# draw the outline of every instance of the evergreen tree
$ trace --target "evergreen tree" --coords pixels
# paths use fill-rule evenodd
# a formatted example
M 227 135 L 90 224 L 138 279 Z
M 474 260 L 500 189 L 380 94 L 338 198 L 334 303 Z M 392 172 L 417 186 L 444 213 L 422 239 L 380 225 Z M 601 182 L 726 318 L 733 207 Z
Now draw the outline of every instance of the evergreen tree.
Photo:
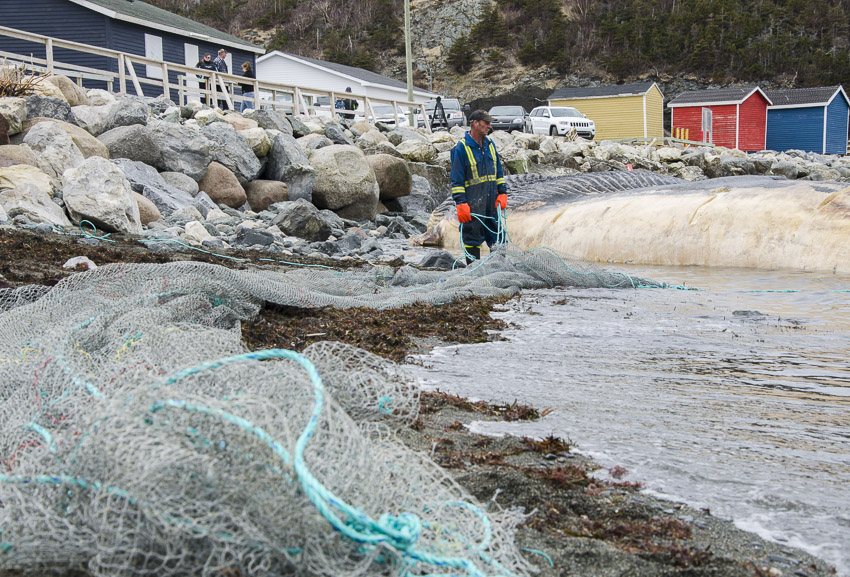
M 471 68 L 474 60 L 475 53 L 467 35 L 462 35 L 455 40 L 448 52 L 447 60 L 454 70 L 465 75 Z

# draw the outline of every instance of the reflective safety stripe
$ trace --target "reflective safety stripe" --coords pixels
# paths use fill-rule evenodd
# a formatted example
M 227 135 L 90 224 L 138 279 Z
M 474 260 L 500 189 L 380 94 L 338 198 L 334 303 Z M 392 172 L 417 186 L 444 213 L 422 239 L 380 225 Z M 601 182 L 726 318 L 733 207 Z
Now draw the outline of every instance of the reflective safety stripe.
M 465 188 L 486 182 L 496 182 L 497 184 L 505 184 L 505 177 L 497 178 L 497 172 L 496 161 L 497 157 L 494 145 L 492 141 L 488 139 L 488 147 L 490 151 L 493 162 L 493 169 L 494 171 L 492 175 L 487 175 L 479 176 L 477 163 L 472 150 L 470 146 L 463 141 L 461 143 L 465 150 L 469 163 L 472 176 L 471 180 L 466 180 L 463 187 L 452 187 L 452 194 L 456 194 L 465 192 Z
M 472 174 L 474 180 L 478 179 L 478 175 L 477 164 L 474 157 L 472 150 L 465 142 L 461 141 L 464 147 L 469 161 Z

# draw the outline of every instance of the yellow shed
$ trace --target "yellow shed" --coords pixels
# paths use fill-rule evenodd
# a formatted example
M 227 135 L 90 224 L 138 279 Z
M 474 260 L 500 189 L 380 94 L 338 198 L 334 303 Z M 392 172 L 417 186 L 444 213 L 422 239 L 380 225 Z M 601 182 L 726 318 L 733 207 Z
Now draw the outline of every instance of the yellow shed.
M 558 89 L 548 97 L 549 106 L 569 106 L 577 109 L 596 123 L 596 140 L 663 137 L 663 95 L 655 82 L 644 82 L 631 84 L 591 87 L 567 87 Z

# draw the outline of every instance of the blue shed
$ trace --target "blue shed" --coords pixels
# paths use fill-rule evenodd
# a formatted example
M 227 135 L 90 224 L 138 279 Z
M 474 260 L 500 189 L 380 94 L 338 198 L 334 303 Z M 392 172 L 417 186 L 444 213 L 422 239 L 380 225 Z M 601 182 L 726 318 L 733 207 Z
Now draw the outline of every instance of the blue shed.
M 17 1 L 1 0 L 0 5 L 0 24 L 10 28 L 178 64 L 194 66 L 205 52 L 210 52 L 214 57 L 221 47 L 228 52 L 229 72 L 241 75 L 241 62 L 250 61 L 254 69 L 256 56 L 265 52 L 264 48 L 191 20 L 138 0 L 37 0 Z M 113 58 L 56 47 L 54 54 L 56 59 L 66 63 L 117 72 L 117 62 Z M 45 46 L 4 35 L 0 31 L 0 51 L 45 58 Z M 134 64 L 135 72 L 140 77 L 162 80 L 162 68 Z M 151 97 L 162 93 L 154 86 L 145 84 L 142 89 Z M 171 72 L 169 81 L 177 83 L 176 73 Z M 88 87 L 105 88 L 91 83 L 87 82 Z
M 848 142 L 848 116 L 850 112 L 850 101 L 842 86 L 837 86 L 765 91 L 773 104 L 767 108 L 766 149 L 781 151 L 794 149 L 825 154 L 846 154 Z

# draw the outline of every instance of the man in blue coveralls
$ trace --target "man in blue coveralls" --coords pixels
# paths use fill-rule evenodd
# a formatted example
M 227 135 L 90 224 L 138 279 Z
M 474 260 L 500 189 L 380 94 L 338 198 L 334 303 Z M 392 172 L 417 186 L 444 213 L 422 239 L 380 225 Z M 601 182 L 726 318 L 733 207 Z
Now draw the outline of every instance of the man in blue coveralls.
M 481 245 L 485 242 L 491 249 L 497 242 L 497 208 L 506 209 L 507 203 L 507 190 L 500 158 L 493 143 L 487 136 L 490 131 L 492 118 L 484 110 L 475 110 L 469 117 L 470 129 L 451 151 L 451 173 L 452 197 L 456 204 L 458 218 L 461 223 L 461 241 L 466 251 L 468 264 L 480 258 Z

